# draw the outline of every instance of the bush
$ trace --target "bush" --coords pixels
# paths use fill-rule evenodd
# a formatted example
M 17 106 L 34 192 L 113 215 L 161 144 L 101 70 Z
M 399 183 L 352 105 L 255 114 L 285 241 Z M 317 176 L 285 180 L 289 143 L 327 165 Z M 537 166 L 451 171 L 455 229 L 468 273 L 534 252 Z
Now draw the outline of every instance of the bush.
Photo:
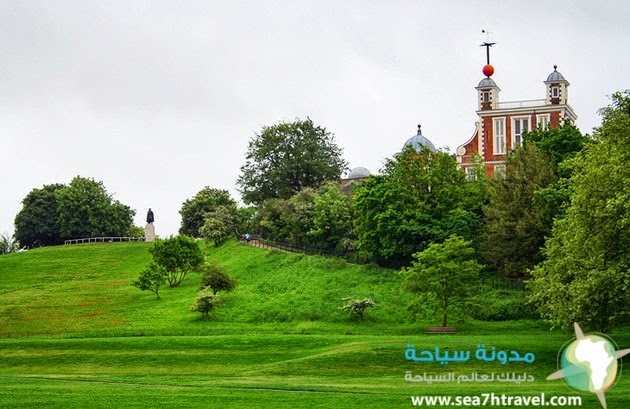
M 157 264 L 152 262 L 148 267 L 143 270 L 138 279 L 132 282 L 132 285 L 138 288 L 143 291 L 149 290 L 155 293 L 157 299 L 160 299 L 159 291 L 161 286 L 166 282 L 167 278 L 167 274 L 165 269 L 161 266 Z
M 198 293 L 194 302 L 191 307 L 191 311 L 196 312 L 201 312 L 206 319 L 209 315 L 209 312 L 215 308 L 218 303 L 218 299 L 212 291 L 212 289 L 207 287 L 202 290 Z
M 366 309 L 376 306 L 375 301 L 370 298 L 358 299 L 355 294 L 344 298 L 341 300 L 347 303 L 340 308 L 341 310 L 349 312 L 349 316 L 355 314 L 359 316 L 360 320 L 363 320 L 363 315 Z
M 16 252 L 20 250 L 20 246 L 18 241 L 14 240 L 13 237 L 3 233 L 0 237 L 0 255 L 5 254 L 12 253 Z
M 189 273 L 198 269 L 204 263 L 204 257 L 200 247 L 195 239 L 184 235 L 180 235 L 163 240 L 158 240 L 149 250 L 155 263 L 161 266 L 165 269 L 170 287 L 176 287 L 180 285 L 184 279 Z
M 216 295 L 218 291 L 230 292 L 236 287 L 236 280 L 228 275 L 221 267 L 215 264 L 206 264 L 202 266 L 202 273 L 200 285 L 200 289 L 208 288 L 208 287 L 212 289 L 214 295 Z

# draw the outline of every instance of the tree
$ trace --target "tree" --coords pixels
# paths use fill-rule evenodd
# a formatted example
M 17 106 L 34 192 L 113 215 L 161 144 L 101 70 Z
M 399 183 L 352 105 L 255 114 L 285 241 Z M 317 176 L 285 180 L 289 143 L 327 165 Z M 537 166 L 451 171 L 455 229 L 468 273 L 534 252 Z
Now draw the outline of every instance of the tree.
M 480 208 L 484 198 L 471 199 L 481 191 L 473 188 L 479 181 L 467 180 L 464 173 L 458 168 L 454 157 L 444 152 L 436 152 L 426 149 L 422 152 L 417 152 L 412 148 L 408 148 L 386 162 L 382 175 L 372 176 L 358 187 L 354 196 L 356 213 L 355 226 L 360 248 L 374 255 L 380 264 L 398 267 L 408 264 L 411 260 L 413 254 L 426 248 L 430 243 L 443 241 L 451 235 L 456 234 L 471 240 L 477 235 L 480 217 Z
M 98 182 L 92 179 L 77 176 L 67 185 L 60 184 L 46 185 L 41 189 L 35 189 L 30 192 L 23 201 L 23 207 L 16 217 L 15 221 L 16 231 L 16 239 L 28 248 L 39 246 L 60 244 L 67 239 L 87 237 L 116 236 L 126 236 L 133 226 L 132 222 L 135 211 L 112 198 L 105 188 L 102 182 Z
M 102 182 L 98 182 L 93 179 L 77 176 L 66 186 L 55 192 L 58 203 L 58 221 L 60 234 L 62 239 L 89 237 L 114 236 L 125 236 L 133 224 L 133 218 L 135 211 L 119 202 L 112 199 L 111 195 L 107 192 Z
M 329 249 L 341 249 L 347 243 L 354 240 L 354 230 L 353 226 L 354 218 L 354 210 L 352 198 L 342 193 L 338 184 L 334 183 L 329 183 L 321 187 L 318 191 L 314 199 L 314 205 L 312 211 L 312 226 L 308 234 L 309 240 L 315 247 Z
M 58 207 L 57 192 L 66 186 L 62 184 L 53 184 L 51 185 L 45 185 L 40 189 L 32 189 L 22 201 L 22 208 L 15 218 L 15 238 L 26 248 L 30 248 L 42 246 L 63 244 L 63 240 L 60 231 L 58 219 Z
M 557 180 L 550 159 L 533 144 L 527 143 L 511 152 L 507 159 L 505 177 L 497 176 L 489 184 L 489 202 L 484 208 L 484 220 L 481 232 L 480 252 L 488 266 L 505 277 L 522 279 L 527 277 L 527 270 L 542 260 L 541 249 L 544 244 L 545 237 L 550 234 L 554 215 L 544 211 L 535 199 L 536 192 L 553 184 Z
M 231 277 L 219 266 L 215 264 L 205 264 L 202 268 L 202 275 L 200 285 L 200 289 L 209 288 L 216 295 L 218 291 L 231 292 L 236 286 L 236 280 Z
M 590 140 L 588 136 L 583 135 L 576 126 L 567 121 L 560 126 L 553 128 L 537 129 L 531 132 L 525 132 L 523 136 L 524 144 L 533 143 L 542 152 L 546 153 L 551 161 L 556 172 L 558 165 L 568 159 L 572 158 L 577 153 L 581 151 Z
M 20 251 L 20 246 L 19 242 L 13 239 L 13 237 L 5 233 L 6 234 L 0 234 L 0 255 L 12 253 Z
M 132 282 L 133 286 L 138 288 L 142 291 L 148 290 L 154 293 L 157 299 L 160 299 L 159 290 L 165 283 L 167 279 L 167 273 L 164 267 L 152 261 L 148 267 L 144 269 L 136 280 Z
M 568 328 L 578 321 L 583 327 L 608 332 L 616 326 L 627 324 L 630 320 L 630 226 L 630 171 L 628 167 L 630 156 L 630 91 L 613 93 L 611 105 L 600 110 L 603 117 L 602 125 L 594 131 L 594 141 L 590 143 L 571 161 L 574 171 L 569 181 L 571 199 L 565 215 L 557 220 L 544 249 L 545 260 L 533 269 L 529 283 L 531 291 L 530 300 L 553 326 Z
M 424 251 L 413 254 L 414 260 L 411 267 L 402 269 L 400 273 L 404 280 L 404 287 L 409 291 L 422 295 L 422 302 L 432 302 L 442 316 L 442 326 L 446 328 L 448 315 L 456 303 L 464 299 L 477 287 L 482 266 L 474 260 L 475 252 L 470 242 L 466 242 L 462 237 L 452 236 L 442 243 L 432 243 Z
M 297 119 L 292 122 L 282 122 L 272 126 L 264 126 L 262 131 L 249 141 L 245 164 L 241 168 L 241 173 L 237 180 L 244 202 L 260 205 L 266 199 L 277 198 L 286 199 L 307 187 L 315 188 L 328 180 L 338 180 L 347 163 L 341 158 L 342 150 L 335 144 L 334 135 L 322 127 L 314 125 L 311 118 L 304 120 Z
M 224 206 L 217 206 L 214 211 L 207 213 L 204 220 L 204 224 L 200 231 L 200 235 L 205 239 L 214 241 L 216 248 L 220 245 L 233 233 L 236 222 L 235 209 Z
M 225 206 L 235 218 L 237 204 L 231 197 L 228 191 L 219 189 L 211 188 L 206 186 L 191 199 L 187 199 L 183 204 L 179 212 L 182 217 L 182 222 L 178 233 L 192 237 L 201 237 L 201 228 L 204 227 L 206 215 L 216 210 L 220 206 Z M 228 226 L 232 228 L 235 226 Z
M 206 319 L 209 315 L 209 312 L 213 310 L 218 304 L 219 300 L 216 295 L 212 292 L 210 288 L 205 288 L 198 292 L 195 301 L 191 307 L 191 311 L 196 312 L 201 312 Z
M 166 272 L 167 281 L 169 282 L 170 287 L 178 287 L 189 273 L 197 270 L 204 263 L 204 257 L 197 241 L 193 238 L 184 235 L 180 235 L 163 240 L 158 240 L 149 250 L 155 263 L 163 268 Z
M 356 295 L 352 295 L 341 300 L 346 303 L 340 309 L 349 313 L 349 315 L 355 314 L 359 316 L 360 320 L 363 320 L 364 312 L 369 308 L 377 306 L 373 299 L 367 298 L 359 299 Z

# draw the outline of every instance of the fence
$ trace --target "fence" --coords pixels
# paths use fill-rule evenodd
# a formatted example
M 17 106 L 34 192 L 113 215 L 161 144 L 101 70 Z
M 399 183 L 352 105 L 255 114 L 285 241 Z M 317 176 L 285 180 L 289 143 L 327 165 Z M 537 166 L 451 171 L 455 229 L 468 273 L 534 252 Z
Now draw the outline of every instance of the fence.
M 251 235 L 249 244 L 260 248 L 271 249 L 295 253 L 311 254 L 320 255 L 328 257 L 338 257 L 355 264 L 367 264 L 375 260 L 369 254 L 354 250 L 332 250 L 309 247 L 296 243 L 264 239 L 257 235 Z M 526 291 L 526 286 L 523 281 L 485 274 L 479 276 L 482 285 L 487 285 L 495 289 L 505 289 Z M 238 241 L 245 242 L 245 235 L 237 235 Z
M 146 237 L 92 237 L 90 238 L 86 238 L 66 240 L 64 242 L 65 245 L 75 244 L 92 243 L 101 243 L 124 242 L 144 242 Z
M 355 264 L 367 264 L 374 260 L 366 253 L 354 250 L 343 250 L 325 249 L 310 247 L 301 244 L 289 242 L 264 239 L 257 235 L 252 235 L 249 244 L 260 248 L 271 249 L 295 253 L 300 253 L 312 255 L 319 255 L 329 257 L 338 257 Z M 245 237 L 241 235 L 242 236 L 238 236 L 239 241 L 246 242 Z

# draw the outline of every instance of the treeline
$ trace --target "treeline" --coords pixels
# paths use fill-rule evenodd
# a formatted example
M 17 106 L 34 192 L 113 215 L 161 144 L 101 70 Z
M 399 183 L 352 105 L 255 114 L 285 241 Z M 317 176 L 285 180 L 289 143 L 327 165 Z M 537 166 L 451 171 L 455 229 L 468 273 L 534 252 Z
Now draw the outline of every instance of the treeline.
M 62 184 L 45 185 L 41 188 L 36 188 L 29 192 L 22 202 L 22 208 L 15 218 L 15 232 L 14 236 L 20 247 L 27 248 L 51 245 L 63 244 L 64 240 L 88 237 L 115 236 L 143 237 L 143 230 L 133 226 L 134 210 L 112 198 L 102 183 L 89 178 L 77 176 L 68 185 Z

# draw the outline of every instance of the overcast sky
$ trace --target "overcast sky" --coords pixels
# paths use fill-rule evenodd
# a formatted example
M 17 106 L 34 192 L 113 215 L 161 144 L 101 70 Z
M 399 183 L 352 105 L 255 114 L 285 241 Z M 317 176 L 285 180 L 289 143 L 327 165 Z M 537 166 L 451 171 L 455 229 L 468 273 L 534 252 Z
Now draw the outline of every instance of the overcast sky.
M 485 60 L 481 29 L 489 30 L 496 44 L 490 52 L 501 101 L 544 98 L 544 81 L 555 65 L 569 82 L 569 102 L 579 117 L 576 125 L 586 134 L 601 123 L 596 110 L 608 104 L 610 93 L 630 88 L 630 0 L 491 1 L 365 0 L 164 1 L 4 0 L 0 2 L 0 157 L 3 175 L 0 199 L 0 233 L 14 233 L 13 221 L 29 191 L 53 183 L 68 183 L 77 175 L 102 181 L 114 198 L 136 210 L 135 225 L 144 226 L 148 207 L 154 209 L 156 233 L 162 237 L 178 233 L 181 204 L 205 186 L 229 190 L 235 199 L 240 198 L 235 186 L 249 141 L 263 126 L 308 117 L 334 134 L 350 167 L 363 166 L 377 174 L 385 159 L 398 151 L 421 122 L 424 135 L 439 147 L 449 148 L 452 153 L 475 132 L 476 89 Z

